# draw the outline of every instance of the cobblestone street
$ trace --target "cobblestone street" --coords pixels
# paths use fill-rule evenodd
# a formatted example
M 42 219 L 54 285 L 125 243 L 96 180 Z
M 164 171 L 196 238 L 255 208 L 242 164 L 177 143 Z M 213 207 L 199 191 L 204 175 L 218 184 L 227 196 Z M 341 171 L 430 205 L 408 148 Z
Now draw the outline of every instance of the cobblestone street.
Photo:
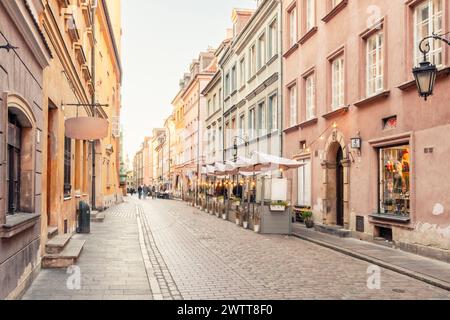
M 369 264 L 359 260 L 293 237 L 259 235 L 207 214 L 178 201 L 152 200 L 140 201 L 134 198 L 127 198 L 127 202 L 107 211 L 105 223 L 92 225 L 91 235 L 77 235 L 78 238 L 87 240 L 84 250 L 77 265 L 81 274 L 81 288 L 73 290 L 67 289 L 67 281 L 72 275 L 63 270 L 43 270 L 23 299 L 223 299 L 450 299 L 450 293 L 417 280 L 383 269 L 381 273 L 381 290 L 369 290 L 367 286 Z

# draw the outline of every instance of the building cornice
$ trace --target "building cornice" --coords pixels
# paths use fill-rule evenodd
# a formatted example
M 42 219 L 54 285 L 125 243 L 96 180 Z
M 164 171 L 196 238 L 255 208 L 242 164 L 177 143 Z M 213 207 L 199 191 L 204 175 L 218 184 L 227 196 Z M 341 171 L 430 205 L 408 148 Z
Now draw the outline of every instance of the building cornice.
M 219 85 L 221 78 L 221 72 L 219 69 L 215 74 L 214 76 L 201 93 L 203 94 L 201 95 L 205 95 L 217 86 L 218 83 Z
M 118 70 L 119 74 L 119 80 L 121 84 L 122 82 L 122 68 L 120 54 L 118 48 L 116 39 L 112 25 L 108 7 L 105 0 L 100 0 L 102 11 L 104 13 L 106 20 L 106 25 L 110 42 L 113 50 L 114 61 Z
M 3 0 L 2 4 L 22 35 L 25 41 L 35 56 L 37 61 L 42 68 L 46 67 L 50 64 L 51 52 L 48 47 L 36 19 L 33 15 L 30 5 L 26 0 Z

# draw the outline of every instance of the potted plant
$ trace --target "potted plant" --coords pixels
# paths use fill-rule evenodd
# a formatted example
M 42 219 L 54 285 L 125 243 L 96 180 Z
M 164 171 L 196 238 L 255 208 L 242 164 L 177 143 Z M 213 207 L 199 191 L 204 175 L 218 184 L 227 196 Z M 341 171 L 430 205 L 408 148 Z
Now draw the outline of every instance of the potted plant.
M 237 197 L 233 197 L 232 200 L 232 202 L 233 206 L 237 207 L 240 206 L 241 202 L 241 198 Z
M 274 212 L 284 212 L 289 205 L 286 201 L 273 201 L 270 205 L 270 210 Z
M 249 215 L 248 211 L 244 208 L 242 210 L 241 220 L 242 218 L 242 224 L 244 229 L 248 229 L 249 223 Z
M 313 212 L 311 211 L 306 211 L 302 212 L 302 217 L 307 228 L 310 229 L 314 227 Z
M 252 219 L 253 224 L 255 233 L 259 233 L 260 232 L 261 220 L 261 212 L 259 208 L 257 208 L 253 214 Z

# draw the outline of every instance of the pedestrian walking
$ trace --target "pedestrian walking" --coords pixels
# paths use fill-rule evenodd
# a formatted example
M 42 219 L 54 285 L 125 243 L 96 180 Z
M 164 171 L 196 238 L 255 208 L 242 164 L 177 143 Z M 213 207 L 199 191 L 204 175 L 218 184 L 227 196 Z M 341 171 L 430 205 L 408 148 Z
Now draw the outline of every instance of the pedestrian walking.
M 152 199 L 155 199 L 156 197 L 156 189 L 154 185 L 152 188 Z
M 139 199 L 142 199 L 142 195 L 143 189 L 141 185 L 138 187 L 138 195 Z
M 144 185 L 143 190 L 143 198 L 145 201 L 147 197 L 149 192 L 149 189 L 147 185 Z

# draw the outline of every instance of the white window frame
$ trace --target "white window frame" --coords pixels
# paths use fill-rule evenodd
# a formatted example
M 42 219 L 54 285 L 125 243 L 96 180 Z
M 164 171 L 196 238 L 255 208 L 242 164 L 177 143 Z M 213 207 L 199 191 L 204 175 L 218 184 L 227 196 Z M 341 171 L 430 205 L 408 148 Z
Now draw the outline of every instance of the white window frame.
M 245 57 L 245 56 L 241 58 L 239 64 L 240 69 L 239 70 L 240 74 L 239 79 L 239 86 L 242 87 L 245 85 L 246 74 Z
M 306 0 L 306 6 L 305 10 L 306 16 L 305 20 L 306 22 L 306 32 L 307 32 L 314 28 L 316 25 L 315 2 L 317 0 Z
M 383 91 L 384 89 L 384 35 L 383 31 L 379 31 L 366 39 L 366 93 L 367 97 L 373 96 Z M 372 49 L 372 44 L 375 40 L 375 49 Z M 372 65 L 371 61 L 375 61 Z
M 289 17 L 289 47 L 290 47 L 294 46 L 297 42 L 298 34 L 298 25 L 297 12 L 297 8 L 295 5 L 295 7 L 291 9 L 288 13 Z
M 278 130 L 278 95 L 279 94 L 275 93 L 271 95 L 270 95 L 268 99 L 267 108 L 267 127 L 270 133 Z
M 305 78 L 305 109 L 306 121 L 313 120 L 316 116 L 316 93 L 315 74 L 313 73 L 311 74 Z
M 275 18 L 270 24 L 269 27 L 267 43 L 268 41 L 268 57 L 269 59 L 273 57 L 277 54 L 278 48 L 278 19 Z
M 344 56 L 340 55 L 333 60 L 331 64 L 332 72 L 331 71 L 332 77 L 331 75 L 332 87 L 332 110 L 334 111 L 344 106 L 345 100 L 344 102 L 345 96 L 345 65 Z M 336 67 L 338 68 L 336 71 Z
M 290 112 L 289 113 L 289 123 L 291 127 L 292 127 L 298 124 L 298 91 L 297 84 L 294 84 L 288 88 L 289 94 L 289 108 Z
M 255 133 L 256 117 L 256 106 L 255 106 L 250 109 L 249 108 L 248 126 L 248 132 L 250 139 L 252 139 L 256 137 Z
M 418 66 L 423 60 L 423 55 L 419 49 L 419 45 L 424 37 L 431 36 L 433 32 L 442 35 L 444 23 L 443 19 L 444 7 L 444 0 L 427 0 L 422 3 L 418 4 L 414 9 L 414 63 Z M 442 68 L 444 63 L 443 42 L 439 40 L 435 40 L 429 39 L 430 51 L 427 56 L 428 60 L 439 68 Z M 418 14 L 420 10 L 428 6 L 429 8 L 429 15 L 428 19 L 420 22 L 417 20 L 419 19 Z M 423 34 L 419 36 L 419 30 L 421 26 L 427 24 L 428 26 L 427 34 Z M 441 7 L 441 11 L 434 13 L 435 2 L 440 2 Z M 440 28 L 435 29 L 435 23 L 439 18 L 441 23 Z M 439 54 L 441 62 L 437 61 Z
M 305 165 L 298 169 L 298 178 L 297 180 L 298 186 L 297 193 L 298 191 L 297 203 L 299 206 L 308 207 L 312 207 L 312 170 L 311 159 L 305 159 L 299 161 Z
M 267 56 L 266 45 L 267 44 L 266 33 L 264 32 L 262 32 L 258 38 L 257 61 L 257 68 L 258 70 L 262 68 L 265 64 L 267 60 Z
M 249 52 L 249 74 L 248 76 L 250 80 L 256 73 L 257 63 L 257 61 L 256 44 L 254 44 L 250 47 Z

